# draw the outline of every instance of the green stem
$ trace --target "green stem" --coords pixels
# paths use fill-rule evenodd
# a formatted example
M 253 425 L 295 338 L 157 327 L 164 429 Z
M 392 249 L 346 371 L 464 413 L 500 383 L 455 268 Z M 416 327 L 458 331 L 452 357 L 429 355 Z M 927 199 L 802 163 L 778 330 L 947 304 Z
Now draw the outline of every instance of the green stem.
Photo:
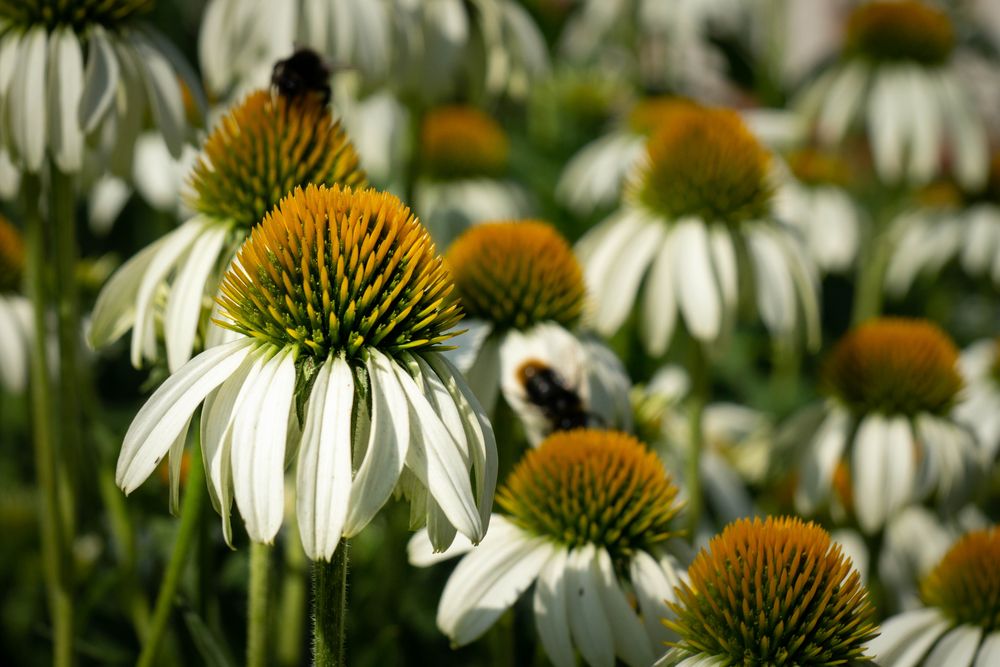
M 138 638 L 144 641 L 149 625 L 149 610 L 147 601 L 137 585 L 135 535 L 124 499 L 114 480 L 114 469 L 108 466 L 101 466 L 99 470 L 99 489 L 108 518 L 111 536 L 120 560 L 120 569 L 124 583 L 121 596 L 126 605 Z
M 882 311 L 885 275 L 891 255 L 892 247 L 888 232 L 883 231 L 873 234 L 869 247 L 869 252 L 862 256 L 858 266 L 858 276 L 856 281 L 852 319 L 852 326 L 857 326 L 867 320 L 878 316 Z
M 689 372 L 692 384 L 689 412 L 689 433 L 690 439 L 687 466 L 686 484 L 689 496 L 687 510 L 689 538 L 693 544 L 703 507 L 700 461 L 702 453 L 704 436 L 703 429 L 703 413 L 708 400 L 710 388 L 709 366 L 705 351 L 701 342 L 694 339 Z
M 250 552 L 248 599 L 247 653 L 246 662 L 247 667 L 265 667 L 268 663 L 268 620 L 269 576 L 271 548 L 268 544 L 251 543 Z
M 148 633 L 137 663 L 138 667 L 148 667 L 154 664 L 171 615 L 181 577 L 197 532 L 207 491 L 200 442 L 196 442 L 192 448 L 190 465 L 185 485 L 185 492 L 180 515 L 180 521 L 171 557 L 161 583 Z
M 22 186 L 25 199 L 26 233 L 26 289 L 33 306 L 33 322 L 35 330 L 35 342 L 31 347 L 31 399 L 34 448 L 37 483 L 41 492 L 39 516 L 42 552 L 48 600 L 53 627 L 54 647 L 53 665 L 63 667 L 73 664 L 73 604 L 68 557 L 69 550 L 64 543 L 64 528 L 60 510 L 56 445 L 53 433 L 53 409 L 50 371 L 46 351 L 47 313 L 48 297 L 45 276 L 46 258 L 43 222 L 39 210 L 40 183 L 37 176 L 26 174 Z
M 347 594 L 348 545 L 346 540 L 342 540 L 330 561 L 315 561 L 313 565 L 313 646 L 315 667 L 344 667 Z
M 302 664 L 302 655 L 303 637 L 302 630 L 305 617 L 306 595 L 305 576 L 307 561 L 299 540 L 290 540 L 286 543 L 285 556 L 285 569 L 279 615 L 282 620 L 282 631 L 277 638 L 278 663 L 284 667 L 296 667 Z

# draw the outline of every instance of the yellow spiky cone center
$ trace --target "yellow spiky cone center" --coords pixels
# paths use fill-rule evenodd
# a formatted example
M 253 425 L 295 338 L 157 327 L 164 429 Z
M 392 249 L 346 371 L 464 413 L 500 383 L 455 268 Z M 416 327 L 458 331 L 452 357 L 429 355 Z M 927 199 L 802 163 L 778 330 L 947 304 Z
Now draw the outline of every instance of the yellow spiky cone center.
M 522 458 L 497 495 L 498 504 L 514 523 L 529 532 L 571 547 L 593 544 L 606 548 L 615 560 L 626 558 L 638 550 L 647 550 L 677 534 L 671 524 L 679 511 L 676 487 L 656 454 L 651 452 L 632 436 L 618 432 L 588 429 L 556 432 Z
M 698 554 L 688 570 L 689 580 L 677 588 L 677 602 L 670 604 L 677 617 L 664 623 L 681 637 L 674 645 L 686 653 L 717 657 L 726 664 L 779 665 L 834 665 L 866 660 L 865 644 L 877 634 L 873 622 L 874 610 L 858 573 L 827 532 L 816 524 L 789 517 L 740 520 L 730 524 Z
M 862 325 L 846 335 L 833 349 L 822 370 L 822 381 L 828 392 L 856 414 L 913 415 L 919 413 L 944 414 L 952 407 L 963 384 L 958 368 L 958 350 L 948 336 L 935 325 L 927 321 L 898 318 L 880 318 Z
M 829 186 L 848 187 L 851 183 L 851 167 L 845 160 L 834 154 L 813 149 L 802 149 L 793 152 L 786 156 L 786 161 L 792 173 L 799 182 L 813 187 L 831 185 Z
M 691 216 L 710 222 L 719 222 L 734 226 L 745 221 L 766 217 L 769 212 L 773 191 L 769 181 L 770 155 L 747 128 L 737 113 L 727 110 L 696 107 L 677 115 L 671 122 L 661 125 L 647 143 L 648 160 L 639 173 L 633 191 L 641 205 L 658 218 L 672 221 Z
M 507 169 L 509 142 L 499 123 L 481 111 L 472 107 L 454 106 L 435 109 L 425 116 L 421 130 L 420 156 L 423 174 L 433 179 L 444 180 L 501 176 Z
M 922 2 L 911 0 L 881 0 L 858 6 L 848 18 L 846 44 L 847 53 L 877 62 L 909 61 L 931 66 L 939 65 L 947 61 L 954 47 L 955 37 L 951 21 L 945 12 Z
M 634 133 L 648 136 L 652 134 L 662 126 L 675 122 L 685 114 L 701 108 L 696 102 L 687 98 L 671 96 L 656 96 L 640 100 L 630 111 L 627 120 L 628 127 Z
M 305 353 L 324 358 L 333 352 L 355 356 L 370 346 L 391 355 L 399 351 L 432 349 L 455 334 L 449 332 L 462 316 L 451 295 L 453 283 L 426 230 L 395 196 L 373 190 L 312 186 L 296 189 L 257 225 L 238 253 L 235 265 L 224 275 L 219 302 L 222 307 L 220 325 L 278 346 L 295 346 Z
M 291 99 L 260 89 L 250 94 L 233 108 L 216 126 L 208 137 L 190 178 L 190 205 L 193 210 L 210 217 L 232 221 L 246 228 L 256 225 L 291 189 L 312 183 L 331 186 L 335 184 L 354 187 L 364 186 L 366 178 L 359 166 L 359 157 L 340 124 L 334 120 L 328 107 L 318 100 L 307 97 Z
M 0 216 L 0 294 L 19 291 L 21 284 L 25 261 L 25 255 L 23 242 L 20 232 L 6 219 Z
M 6 21 L 23 28 L 43 26 L 50 30 L 60 26 L 68 26 L 78 33 L 83 33 L 89 26 L 100 25 L 109 29 L 114 29 L 126 22 L 151 11 L 156 4 L 155 0 L 0 0 L 0 21 Z
M 554 228 L 544 222 L 528 221 L 487 223 L 470 228 L 452 244 L 445 256 L 456 285 L 456 294 L 468 316 L 492 322 L 498 327 L 524 329 L 543 321 L 553 321 L 568 327 L 578 322 L 583 308 L 585 289 L 581 268 L 568 243 Z
M 971 532 L 960 539 L 921 583 L 921 595 L 925 603 L 939 608 L 956 622 L 980 626 L 988 633 L 1000 630 L 1000 528 L 995 527 L 990 529 Z

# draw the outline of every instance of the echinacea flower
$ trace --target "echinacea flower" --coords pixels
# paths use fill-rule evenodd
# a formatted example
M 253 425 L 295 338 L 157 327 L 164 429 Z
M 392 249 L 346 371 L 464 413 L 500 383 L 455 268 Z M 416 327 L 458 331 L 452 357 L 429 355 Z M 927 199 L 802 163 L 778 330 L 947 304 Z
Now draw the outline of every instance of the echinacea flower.
M 31 303 L 20 292 L 25 259 L 23 242 L 19 231 L 9 222 L 0 215 L 0 338 L 3 342 L 0 346 L 0 385 L 9 392 L 22 393 L 27 385 L 29 360 L 29 345 L 34 344 Z
M 678 513 L 677 490 L 657 457 L 631 436 L 615 432 L 584 429 L 555 433 L 522 458 L 496 497 L 502 513 L 494 515 L 488 535 L 476 548 L 464 543 L 441 555 L 432 555 L 422 534 L 415 535 L 410 544 L 410 562 L 424 566 L 467 551 L 447 582 L 438 607 L 437 625 L 458 647 L 478 639 L 534 583 L 533 609 L 537 631 L 547 657 L 558 667 L 576 665 L 576 652 L 592 667 L 612 667 L 617 658 L 633 667 L 649 666 L 656 656 L 656 643 L 672 636 L 660 623 L 679 578 L 678 561 L 667 551 L 677 534 L 673 524 Z
M 499 123 L 482 111 L 468 106 L 452 106 L 431 110 L 423 120 L 419 144 L 420 178 L 415 186 L 414 207 L 438 244 L 445 247 L 461 233 L 472 225 L 488 220 L 519 218 L 529 213 L 531 206 L 527 192 L 507 177 L 509 162 L 509 140 Z
M 846 476 L 847 499 L 862 531 L 874 534 L 898 511 L 932 494 L 947 506 L 962 496 L 982 457 L 971 433 L 955 421 L 953 410 L 964 384 L 958 368 L 958 351 L 948 336 L 931 322 L 893 318 L 869 320 L 844 336 L 829 355 L 823 370 L 823 385 L 829 396 L 821 423 L 806 445 L 795 503 L 801 513 L 811 514 L 830 497 L 838 467 Z
M 179 76 L 193 92 L 199 90 L 192 69 L 169 41 L 139 19 L 155 5 L 155 0 L 85 0 L 78 2 L 58 2 L 51 0 L 4 0 L 0 5 L 0 114 L 5 120 L 5 131 L 0 131 L 0 144 L 10 151 L 15 163 L 30 172 L 39 172 L 48 154 L 62 172 L 76 172 L 82 168 L 87 142 L 96 143 L 114 169 L 127 172 L 134 141 L 142 129 L 145 116 L 150 114 L 173 155 L 179 156 L 186 138 L 187 126 Z
M 555 428 L 544 407 L 533 400 L 526 387 L 525 369 L 533 365 L 550 369 L 559 381 L 579 398 L 587 419 L 605 426 L 630 427 L 631 412 L 628 401 L 629 381 L 621 362 L 601 343 L 577 330 L 584 305 L 585 290 L 581 270 L 568 244 L 552 226 L 538 220 L 487 223 L 472 228 L 455 241 L 445 255 L 456 286 L 455 293 L 468 319 L 462 322 L 468 331 L 454 340 L 453 358 L 489 414 L 494 412 L 499 392 L 524 423 L 529 441 L 537 443 Z
M 663 354 L 677 329 L 679 313 L 692 337 L 704 342 L 715 342 L 733 323 L 741 300 L 740 276 L 752 278 L 759 316 L 773 336 L 788 343 L 804 323 L 808 343 L 818 341 L 817 276 L 798 239 L 774 219 L 771 155 L 759 144 L 736 113 L 721 109 L 690 107 L 663 126 L 648 140 L 646 159 L 632 175 L 624 206 L 588 233 L 576 246 L 594 302 L 592 320 L 598 332 L 610 336 L 627 320 L 640 291 L 639 328 L 642 341 L 650 353 Z
M 955 30 L 947 11 L 917 0 L 877 0 L 859 5 L 849 17 L 842 57 L 806 89 L 801 100 L 801 111 L 814 122 L 819 141 L 831 146 L 839 145 L 855 124 L 864 124 L 876 170 L 884 182 L 924 184 L 943 171 L 946 155 L 960 183 L 968 187 L 979 187 L 985 180 L 988 160 L 986 134 L 970 93 L 954 70 Z
M 967 387 L 963 397 L 956 406 L 954 412 L 956 420 L 965 425 L 974 432 L 987 462 L 993 462 L 1000 451 L 1000 338 L 976 341 L 962 352 L 959 362 Z
M 730 524 L 697 555 L 688 570 L 688 579 L 680 584 L 676 601 L 669 604 L 677 617 L 664 622 L 681 637 L 662 664 L 690 667 L 726 667 L 740 665 L 833 665 L 871 662 L 865 645 L 877 635 L 872 602 L 850 560 L 822 527 L 791 517 L 769 517 L 763 521 L 743 519 Z
M 161 358 L 156 338 L 161 330 L 169 369 L 174 372 L 190 359 L 203 328 L 221 277 L 237 249 L 266 212 L 295 187 L 311 183 L 357 186 L 365 182 L 364 173 L 358 169 L 358 157 L 349 139 L 320 100 L 303 96 L 292 99 L 263 90 L 252 93 L 222 118 L 207 139 L 190 177 L 189 207 L 195 214 L 173 231 L 142 250 L 122 266 L 104 287 L 94 307 L 89 339 L 93 347 L 107 346 L 132 328 L 131 359 L 134 366 Z
M 496 476 L 496 451 L 491 426 L 458 371 L 437 351 L 462 314 L 451 298 L 452 282 L 427 232 L 397 198 L 381 192 L 310 186 L 296 189 L 255 227 L 222 280 L 219 323 L 239 334 L 237 340 L 205 350 L 172 375 L 141 408 L 125 437 L 116 472 L 117 483 L 128 494 L 140 485 L 169 451 L 175 498 L 179 462 L 192 416 L 201 404 L 201 439 L 210 492 L 229 540 L 231 505 L 234 497 L 252 541 L 270 543 L 283 523 L 285 458 L 297 454 L 296 511 L 302 544 L 310 558 L 329 560 L 342 536 L 358 534 L 396 490 L 411 500 L 411 515 L 426 520 L 434 547 L 444 550 L 459 531 L 474 543 L 482 540 L 488 525 Z
M 968 533 L 955 544 L 923 580 L 920 589 L 924 607 L 888 618 L 881 626 L 881 635 L 871 643 L 870 648 L 880 666 L 932 667 L 942 665 L 961 667 L 985 667 L 1000 663 L 1000 569 L 996 566 L 1000 559 L 1000 529 L 993 527 Z
M 858 255 L 863 219 L 863 213 L 850 194 L 849 189 L 852 181 L 850 165 L 833 154 L 811 149 L 802 149 L 788 155 L 786 161 L 793 177 L 783 181 L 776 192 L 775 206 L 781 220 L 798 229 L 804 238 L 809 252 L 821 270 L 829 272 L 845 271 L 851 267 Z

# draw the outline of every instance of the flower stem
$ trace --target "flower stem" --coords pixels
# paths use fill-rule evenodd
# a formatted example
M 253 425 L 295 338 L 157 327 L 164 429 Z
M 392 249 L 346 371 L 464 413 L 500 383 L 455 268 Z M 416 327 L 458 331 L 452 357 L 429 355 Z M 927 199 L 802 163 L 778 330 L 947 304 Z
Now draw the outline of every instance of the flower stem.
M 690 439 L 687 466 L 686 482 L 688 493 L 687 515 L 688 519 L 689 539 L 693 543 L 703 507 L 700 462 L 702 453 L 704 436 L 703 429 L 703 413 L 708 400 L 710 386 L 709 367 L 705 351 L 701 342 L 693 339 L 689 371 L 692 384 L 689 411 L 689 435 Z
M 315 561 L 313 565 L 313 646 L 315 667 L 343 667 L 345 663 L 345 641 L 347 594 L 348 543 L 342 539 L 330 562 Z
M 46 289 L 45 268 L 47 264 L 43 223 L 39 210 L 40 183 L 37 176 L 25 174 L 22 188 L 25 204 L 27 260 L 26 265 L 26 289 L 33 308 L 33 322 L 36 334 L 31 350 L 31 391 L 32 425 L 37 483 L 41 491 L 39 515 L 42 553 L 48 600 L 53 627 L 54 647 L 53 665 L 63 667 L 73 664 L 74 615 L 68 556 L 69 550 L 63 542 L 65 537 L 57 486 L 58 464 L 53 428 L 53 413 L 50 371 L 46 352 L 47 308 L 49 296 Z
M 251 543 L 250 552 L 248 606 L 247 648 L 246 667 L 265 667 L 268 663 L 268 622 L 269 576 L 271 548 L 268 544 Z
M 858 275 L 856 280 L 854 300 L 851 321 L 853 326 L 857 326 L 867 320 L 878 316 L 882 310 L 885 275 L 891 255 L 892 247 L 888 232 L 884 231 L 874 233 L 868 246 L 870 250 L 861 257 L 858 266 Z
M 302 664 L 303 630 L 307 604 L 306 569 L 308 561 L 298 539 L 286 542 L 282 596 L 279 613 L 282 624 L 282 631 L 277 638 L 278 664 L 284 667 L 295 667 Z
M 191 458 L 182 505 L 179 525 L 172 554 L 163 577 L 156 601 L 152 620 L 149 626 L 148 633 L 137 663 L 138 667 L 149 667 L 154 664 L 168 623 L 184 568 L 189 560 L 188 556 L 197 533 L 206 494 L 205 475 L 200 444 L 196 439 L 191 451 Z

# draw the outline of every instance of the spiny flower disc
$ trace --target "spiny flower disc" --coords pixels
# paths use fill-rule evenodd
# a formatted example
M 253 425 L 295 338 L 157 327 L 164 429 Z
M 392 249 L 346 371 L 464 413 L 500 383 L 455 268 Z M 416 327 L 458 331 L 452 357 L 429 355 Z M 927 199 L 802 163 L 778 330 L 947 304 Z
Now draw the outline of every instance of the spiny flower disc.
M 822 527 L 791 517 L 743 519 L 730 524 L 697 555 L 688 571 L 689 581 L 677 588 L 678 600 L 670 605 L 678 617 L 663 622 L 681 636 L 675 646 L 686 652 L 719 658 L 724 665 L 835 665 L 867 660 L 864 644 L 877 635 L 873 621 L 874 609 L 853 565 Z
M 99 25 L 112 29 L 131 19 L 151 11 L 155 4 L 155 0 L 0 0 L 0 21 L 7 21 L 23 28 L 43 26 L 51 30 L 60 25 L 69 25 L 78 33 L 83 32 L 88 26 Z
M 971 532 L 962 537 L 926 577 L 921 584 L 921 595 L 926 604 L 937 607 L 958 623 L 964 623 L 980 626 L 988 633 L 1000 628 L 1000 528 L 996 527 L 990 529 Z
M 506 171 L 509 147 L 507 138 L 499 124 L 492 118 L 474 107 L 454 106 L 439 108 L 428 113 L 424 119 L 421 137 L 421 155 L 424 171 L 429 177 L 442 180 L 481 177 L 499 177 Z
M 732 224 L 763 217 L 768 213 L 773 192 L 769 180 L 770 155 L 758 142 L 735 112 L 722 109 L 696 108 L 683 113 L 677 113 L 671 121 L 660 126 L 647 143 L 648 161 L 638 178 L 636 193 L 640 202 L 658 216 L 671 220 L 689 216 L 696 216 L 708 222 L 718 221 Z
M 846 47 L 848 52 L 873 61 L 910 61 L 930 66 L 942 64 L 947 61 L 954 47 L 955 37 L 951 21 L 945 12 L 921 2 L 912 0 L 881 0 L 859 6 L 852 12 L 847 25 Z
M 363 347 L 373 347 L 390 354 L 401 350 L 431 349 L 454 334 L 447 333 L 461 318 L 459 307 L 450 296 L 453 285 L 428 233 L 405 206 L 391 194 L 368 190 L 310 185 L 304 191 L 298 187 L 255 227 L 237 255 L 237 260 L 223 278 L 220 301 L 224 318 L 220 324 L 241 333 L 282 346 L 296 346 L 320 358 L 341 350 L 354 357 Z
M 680 509 L 676 500 L 677 490 L 656 454 L 647 450 L 636 438 L 623 433 L 590 429 L 556 432 L 522 458 L 497 496 L 497 502 L 516 524 L 531 533 L 549 538 L 572 547 L 590 543 L 604 547 L 617 559 L 627 557 L 637 550 L 645 550 L 675 535 L 670 524 Z
M 842 187 L 848 187 L 851 182 L 851 167 L 847 162 L 832 153 L 825 152 L 814 149 L 802 149 L 791 153 L 786 157 L 786 161 L 795 178 L 801 183 L 811 186 L 819 186 L 830 185 Z
M 568 243 L 554 228 L 544 222 L 528 221 L 487 223 L 470 228 L 452 244 L 445 256 L 456 285 L 456 293 L 467 315 L 492 322 L 498 326 L 525 329 L 538 322 L 550 320 L 569 327 L 578 321 L 583 308 L 585 288 L 581 269 Z
M 363 186 L 366 180 L 355 149 L 338 122 L 334 121 L 329 108 L 316 99 L 304 97 L 293 100 L 261 90 L 250 94 L 220 121 L 205 142 L 202 155 L 194 167 L 191 179 L 192 196 L 190 204 L 193 210 L 215 218 L 232 220 L 246 227 L 254 226 L 293 188 L 311 183 L 327 185 Z
M 703 108 L 698 104 L 689 98 L 670 96 L 658 96 L 642 99 L 629 111 L 628 126 L 634 133 L 648 136 L 652 134 L 663 125 L 673 122 L 678 119 L 680 115 Z
M 827 389 L 856 414 L 913 415 L 921 412 L 943 415 L 951 408 L 963 384 L 958 368 L 958 350 L 948 336 L 935 325 L 927 321 L 896 318 L 880 318 L 862 325 L 849 333 L 835 346 L 823 369 L 823 381 Z
M 24 248 L 22 239 L 18 230 L 4 218 L 0 215 L 0 293 L 19 291 L 24 267 Z

